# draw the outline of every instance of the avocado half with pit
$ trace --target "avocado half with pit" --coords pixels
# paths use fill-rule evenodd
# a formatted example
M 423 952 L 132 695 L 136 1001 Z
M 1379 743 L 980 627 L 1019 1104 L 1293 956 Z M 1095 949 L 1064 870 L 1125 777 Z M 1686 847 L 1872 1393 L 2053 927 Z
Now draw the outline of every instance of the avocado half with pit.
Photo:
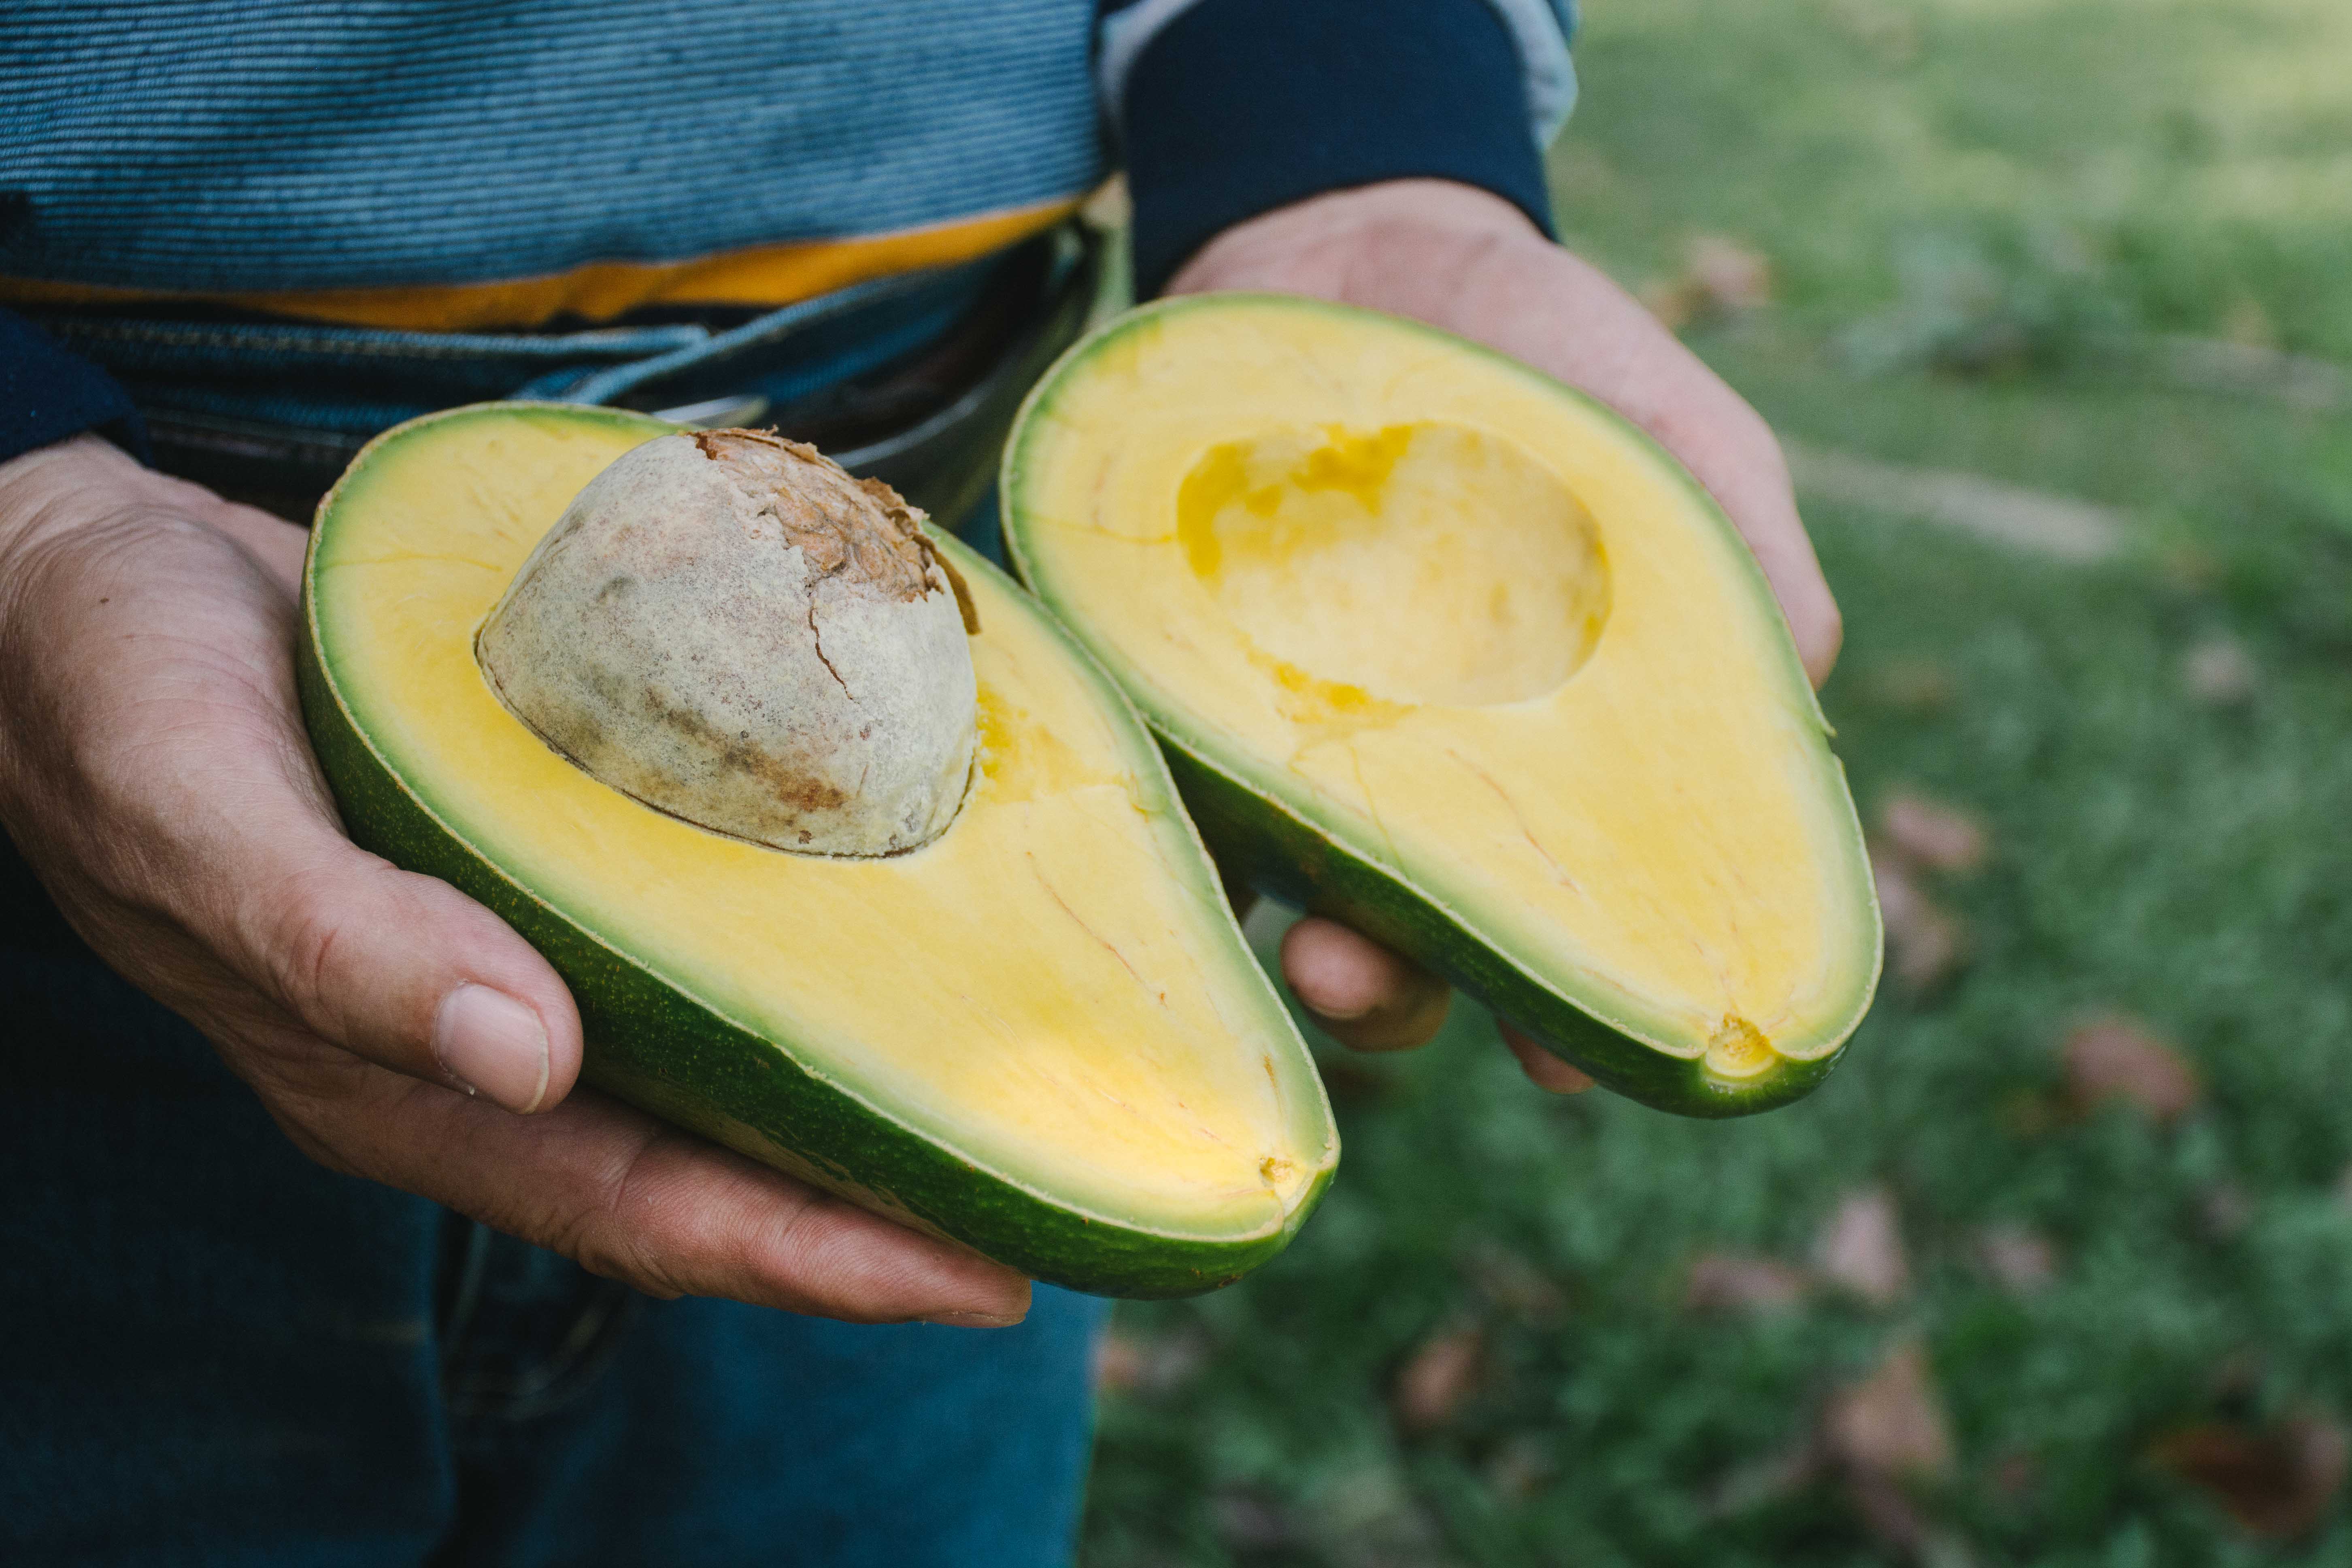
M 877 791 L 786 789 L 783 818 L 736 798 L 719 832 L 683 818 L 706 788 L 657 756 L 603 757 L 614 728 L 518 719 L 635 698 L 593 672 L 565 688 L 561 616 L 534 623 L 526 591 L 566 595 L 562 539 L 533 552 L 597 476 L 673 427 L 620 411 L 490 404 L 400 426 L 368 446 L 320 509 L 306 568 L 301 686 L 310 734 L 354 840 L 404 867 L 444 878 L 497 911 L 551 960 L 580 1004 L 589 1082 L 794 1174 L 1048 1280 L 1093 1293 L 1179 1295 L 1223 1284 L 1280 1250 L 1317 1201 L 1338 1160 L 1328 1105 L 1296 1028 L 1248 952 L 1155 746 L 1117 689 L 1026 594 L 952 540 L 928 537 L 908 558 L 961 579 L 967 637 L 952 601 L 943 612 L 977 727 L 948 758 L 968 786 L 941 805 L 925 770 L 877 752 L 857 770 L 899 780 L 877 826 L 842 818 Z M 856 606 L 803 605 L 824 679 L 863 682 Z M 791 852 L 811 832 L 898 832 L 873 855 Z M 654 593 L 643 574 L 574 574 L 589 603 Z M 726 662 L 726 638 L 662 652 L 674 664 Z M 683 601 L 621 624 L 641 629 L 698 612 Z M 537 696 L 513 689 L 536 659 L 555 671 Z
M 1819 708 L 1759 565 L 1709 495 L 1643 433 L 1593 400 L 1510 359 L 1441 331 L 1375 312 L 1288 297 L 1226 293 L 1166 301 L 1118 319 L 1067 353 L 1029 397 L 1005 459 L 1002 490 L 1007 547 L 1020 574 L 1108 668 L 1160 737 L 1184 796 L 1213 850 L 1265 891 L 1349 921 L 1441 972 L 1600 1082 L 1661 1109 L 1706 1117 L 1744 1113 L 1795 1099 L 1822 1079 L 1870 1004 L 1881 961 L 1880 921 L 1857 821 Z

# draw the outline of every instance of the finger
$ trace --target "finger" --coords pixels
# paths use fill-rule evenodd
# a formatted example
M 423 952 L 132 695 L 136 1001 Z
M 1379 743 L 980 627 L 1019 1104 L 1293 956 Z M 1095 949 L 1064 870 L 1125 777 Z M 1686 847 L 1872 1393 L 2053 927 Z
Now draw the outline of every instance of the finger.
M 1837 661 L 1843 643 L 1842 615 L 1817 564 L 1812 562 L 1810 542 L 1806 541 L 1802 563 L 1790 563 L 1776 572 L 1774 561 L 1764 559 L 1763 565 L 1788 619 L 1796 647 L 1810 681 L 1817 689 L 1826 682 Z
M 1379 1051 L 1408 1048 L 1427 1043 L 1444 1023 L 1452 994 L 1444 982 L 1409 960 L 1334 921 L 1311 915 L 1296 922 L 1285 935 L 1280 948 L 1283 972 L 1294 993 L 1328 1035 L 1355 1050 Z
M 1788 469 L 1769 426 L 1746 402 L 1637 301 L 1591 265 L 1548 243 L 1487 247 L 1471 265 L 1473 290 L 1465 320 L 1445 321 L 1596 395 L 1648 430 L 1713 494 L 1757 557 L 1780 604 L 1809 677 L 1818 686 L 1834 663 L 1841 634 L 1835 605 L 1795 507 Z
M 382 1067 L 483 1097 L 509 1110 L 530 1113 L 559 1103 L 576 1079 L 582 1049 L 579 1019 L 567 988 L 543 957 L 492 912 L 440 879 L 402 870 L 346 839 L 300 724 L 286 657 L 253 649 L 237 671 L 215 675 L 175 649 L 170 710 L 184 716 L 159 735 L 131 733 L 107 756 L 106 782 L 129 816 L 149 822 L 165 908 L 227 968 L 315 1036 Z M 173 759 L 169 778 L 142 764 L 163 753 Z
M 1718 494 L 1765 574 L 1782 613 L 1809 679 L 1817 689 L 1831 674 L 1842 645 L 1842 617 L 1795 506 L 1780 466 L 1770 463 L 1722 477 Z
M 657 1296 L 709 1295 L 854 1321 L 928 1321 L 991 1327 L 1019 1321 L 1029 1307 L 1030 1283 L 1015 1270 L 876 1215 L 596 1093 L 584 1090 L 547 1114 L 524 1119 L 371 1068 L 367 1079 L 315 1100 L 281 1100 L 275 1109 L 295 1140 L 325 1163 L 419 1194 Z
M 493 913 L 441 880 L 404 871 L 350 845 L 323 822 L 303 819 L 286 803 L 256 817 L 279 826 L 269 847 L 247 847 L 220 946 L 235 969 L 311 1033 L 371 1062 L 406 1075 L 481 1096 L 507 1110 L 525 1114 L 547 1110 L 565 1099 L 578 1076 L 582 1046 L 578 1013 L 562 981 L 541 956 Z
M 1655 327 L 1656 341 L 1646 361 L 1653 382 L 1636 402 L 1640 420 L 1717 500 L 1757 560 L 1783 614 L 1809 679 L 1817 688 L 1827 679 L 1843 638 L 1840 615 L 1798 510 L 1789 468 L 1771 429 L 1741 397 L 1662 327 Z
M 1521 1032 L 1498 1021 L 1498 1032 L 1526 1075 L 1537 1087 L 1555 1095 L 1573 1095 L 1595 1087 L 1595 1080 L 1577 1068 L 1557 1057 Z
M 43 689 L 59 714 L 24 769 L 33 819 L 45 820 L 69 883 L 88 885 L 76 905 L 113 905 L 174 926 L 224 970 L 321 1037 L 381 1065 L 438 1083 L 457 1083 L 514 1110 L 541 1109 L 562 1099 L 578 1072 L 580 1026 L 568 993 L 545 960 L 488 910 L 436 879 L 403 873 L 345 840 L 299 723 L 289 658 L 294 609 L 251 552 L 202 526 L 169 521 L 87 526 L 51 551 L 52 568 L 72 582 L 78 615 L 44 628 L 73 647 L 57 655 Z

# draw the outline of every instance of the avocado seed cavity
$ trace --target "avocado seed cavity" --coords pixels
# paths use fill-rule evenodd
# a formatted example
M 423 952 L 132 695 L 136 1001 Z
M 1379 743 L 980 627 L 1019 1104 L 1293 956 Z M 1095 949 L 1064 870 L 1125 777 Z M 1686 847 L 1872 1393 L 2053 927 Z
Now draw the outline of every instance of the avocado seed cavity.
M 1610 572 L 1597 526 L 1579 499 L 1537 458 L 1497 435 L 1444 422 L 1421 422 L 1361 432 L 1336 426 L 1275 429 L 1207 449 L 1184 478 L 1177 500 L 1177 531 L 1192 574 L 1253 647 L 1317 680 L 1393 704 L 1476 707 L 1530 700 L 1555 689 L 1582 666 L 1600 638 L 1612 599 Z

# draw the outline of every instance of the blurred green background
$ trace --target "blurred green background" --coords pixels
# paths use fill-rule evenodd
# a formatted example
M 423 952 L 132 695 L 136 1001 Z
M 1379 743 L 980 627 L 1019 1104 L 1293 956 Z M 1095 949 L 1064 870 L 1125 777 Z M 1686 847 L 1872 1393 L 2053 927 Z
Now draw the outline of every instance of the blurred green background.
M 1105 1405 L 1084 1550 L 1090 1568 L 1175 1565 L 2352 1563 L 2342 1482 L 2352 1397 L 2352 4 L 2321 0 L 1590 0 L 1578 54 L 1585 97 L 1551 163 L 1566 236 L 1667 316 L 1792 444 L 1808 520 L 1848 619 L 1846 655 L 1823 697 L 1879 859 L 1894 941 L 1883 997 L 1838 1075 L 1809 1102 L 1744 1123 L 1686 1123 L 1601 1094 L 1556 1102 L 1531 1090 L 1466 1006 L 1432 1050 L 1401 1058 L 1321 1052 L 1348 1144 L 1341 1180 L 1292 1252 L 1243 1286 L 1197 1301 L 1124 1309 L 1104 1358 Z

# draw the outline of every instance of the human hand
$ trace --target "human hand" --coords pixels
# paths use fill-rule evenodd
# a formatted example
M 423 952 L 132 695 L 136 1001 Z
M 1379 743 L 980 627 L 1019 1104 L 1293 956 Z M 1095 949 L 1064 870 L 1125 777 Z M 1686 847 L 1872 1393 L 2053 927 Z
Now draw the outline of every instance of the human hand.
M 322 1164 L 421 1194 L 656 1295 L 708 1294 L 846 1320 L 1009 1324 L 1026 1312 L 1030 1286 L 1015 1272 L 885 1220 L 589 1090 L 575 1091 L 582 1029 L 569 992 L 543 958 L 489 911 L 439 880 L 402 871 L 345 840 L 298 717 L 292 661 L 303 531 L 142 468 L 88 436 L 0 463 L 0 818 L 77 931 L 115 969 L 199 1027 L 300 1149 Z
M 1828 676 L 1842 639 L 1839 615 L 1800 521 L 1783 455 L 1765 422 L 1649 313 L 1600 272 L 1547 239 L 1517 206 L 1484 190 L 1440 180 L 1400 180 L 1314 197 L 1234 226 L 1206 245 L 1171 281 L 1169 293 L 1253 289 L 1330 299 L 1418 319 L 1496 348 L 1600 398 L 1647 430 L 1713 493 L 1758 558 L 1789 623 L 1799 654 L 1816 686 Z M 1337 1038 L 1360 1049 L 1392 1049 L 1425 1043 L 1444 1018 L 1446 988 L 1433 975 L 1334 921 L 1312 917 L 1296 925 L 1283 944 L 1283 969 L 1295 993 Z M 1506 1026 L 1503 1036 L 1532 1080 L 1559 1093 L 1589 1088 L 1591 1080 Z

